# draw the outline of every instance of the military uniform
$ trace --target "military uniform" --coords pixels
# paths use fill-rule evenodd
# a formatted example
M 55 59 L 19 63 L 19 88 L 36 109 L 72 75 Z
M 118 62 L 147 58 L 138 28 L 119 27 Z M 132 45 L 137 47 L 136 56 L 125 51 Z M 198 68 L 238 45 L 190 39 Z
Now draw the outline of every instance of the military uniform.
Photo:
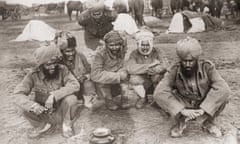
M 167 63 L 161 51 L 156 49 L 157 48 L 153 48 L 152 52 L 149 55 L 145 56 L 141 54 L 140 54 L 138 50 L 134 50 L 130 55 L 127 66 L 128 73 L 130 74 L 130 83 L 134 85 L 135 84 L 143 84 L 146 90 L 151 86 L 156 86 L 158 82 L 162 79 L 163 76 L 166 71 L 166 63 Z M 149 65 L 155 62 L 155 61 L 159 61 L 159 65 L 158 63 L 157 65 L 152 67 L 155 73 L 154 75 L 149 75 L 147 72 L 148 68 L 149 70 Z
M 154 93 L 154 98 L 157 103 L 162 108 L 173 116 L 177 116 L 184 108 L 203 109 L 207 113 L 208 117 L 212 119 L 219 114 L 220 110 L 222 110 L 224 106 L 228 101 L 230 93 L 230 89 L 226 82 L 220 75 L 217 71 L 213 63 L 207 60 L 197 60 L 197 71 L 195 74 L 195 80 L 189 82 L 189 80 L 185 78 L 181 71 L 180 63 L 175 64 L 170 71 L 158 85 Z
M 67 61 L 67 60 L 62 59 L 61 63 L 67 66 L 68 68 L 79 82 L 81 86 L 80 89 L 80 90 L 77 95 L 80 100 L 82 97 L 82 95 L 96 95 L 95 91 L 95 87 L 93 83 L 89 78 L 90 77 L 91 67 L 86 58 L 85 55 L 80 52 L 76 52 L 74 60 L 72 63 Z
M 43 73 L 42 69 L 38 68 L 33 69 L 31 72 L 26 75 L 24 79 L 16 88 L 14 92 L 16 100 L 16 104 L 22 108 L 25 116 L 30 122 L 33 126 L 37 126 L 48 123 L 53 124 L 65 122 L 70 123 L 77 118 L 76 112 L 78 108 L 78 104 L 77 97 L 73 94 L 79 90 L 80 86 L 78 82 L 65 66 L 59 65 L 58 70 L 59 68 L 59 73 L 55 79 L 48 80 Z M 30 113 L 31 107 L 35 102 L 43 106 L 45 105 L 45 102 L 50 94 L 54 95 L 55 100 L 54 105 L 54 110 L 52 114 L 44 113 L 37 115 L 31 112 Z M 28 96 L 33 90 L 34 94 L 34 99 L 31 100 Z
M 117 56 L 112 55 L 108 48 L 102 47 L 97 52 L 93 61 L 91 74 L 91 78 L 95 83 L 96 81 L 96 88 L 99 96 L 101 96 L 107 100 L 112 101 L 113 97 L 114 96 L 118 96 L 116 95 L 122 94 L 122 97 L 126 96 L 126 92 L 128 88 L 128 85 L 124 82 L 120 80 L 120 76 L 119 72 L 122 71 L 122 72 L 126 72 L 126 71 L 124 67 L 124 59 L 126 51 L 123 48 L 121 51 Z

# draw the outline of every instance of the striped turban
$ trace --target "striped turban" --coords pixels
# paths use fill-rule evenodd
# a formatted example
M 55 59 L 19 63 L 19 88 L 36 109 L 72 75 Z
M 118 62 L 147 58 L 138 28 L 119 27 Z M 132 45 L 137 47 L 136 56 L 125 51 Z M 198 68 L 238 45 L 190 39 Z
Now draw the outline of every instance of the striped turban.
M 119 43 L 123 43 L 124 41 L 124 40 L 118 31 L 115 31 L 113 30 L 111 31 L 106 34 L 105 35 L 103 39 L 104 39 L 105 43 L 112 43 L 110 42 Z

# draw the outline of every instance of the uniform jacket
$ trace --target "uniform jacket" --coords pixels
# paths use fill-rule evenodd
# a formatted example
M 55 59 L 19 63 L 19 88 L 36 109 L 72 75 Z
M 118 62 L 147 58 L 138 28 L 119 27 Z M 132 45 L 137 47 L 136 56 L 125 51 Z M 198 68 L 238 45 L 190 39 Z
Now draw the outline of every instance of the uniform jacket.
M 227 102 L 230 94 L 230 89 L 225 81 L 220 75 L 212 62 L 205 60 L 200 60 L 197 62 L 198 68 L 196 78 L 197 87 L 199 91 L 200 95 L 198 97 L 201 102 L 199 106 L 201 108 L 207 113 L 212 116 L 213 116 L 219 108 L 223 103 Z M 181 110 L 185 108 L 185 106 L 179 99 L 179 95 L 184 98 L 191 98 L 191 92 L 187 90 L 186 86 L 186 82 L 181 72 L 180 63 L 175 64 L 171 70 L 158 85 L 154 93 L 154 97 L 156 101 L 160 106 L 171 114 L 174 115 L 178 114 Z
M 115 56 L 110 53 L 109 49 L 105 48 L 107 47 L 101 47 L 96 54 L 94 59 L 93 61 L 91 73 L 91 79 L 96 82 L 104 84 L 114 84 L 120 83 L 120 76 L 117 72 L 120 70 L 124 69 L 124 65 L 125 61 L 124 61 L 126 50 L 125 46 L 123 49 L 122 48 L 118 56 Z
M 62 59 L 61 63 L 67 66 L 68 68 L 72 73 L 78 80 L 83 76 L 89 74 L 90 74 L 91 68 L 91 67 L 86 58 L 84 54 L 80 52 L 76 52 L 75 57 L 74 63 L 73 63 L 68 64 L 66 61 L 67 60 Z
M 160 63 L 161 64 L 157 65 L 157 73 L 166 72 L 167 63 L 165 58 L 164 57 L 163 53 L 159 50 L 156 50 L 156 48 L 153 48 L 153 51 L 147 57 L 139 53 L 139 51 L 137 49 L 131 52 L 130 57 L 127 64 L 127 70 L 129 74 L 133 74 L 135 75 L 142 74 L 146 74 L 148 69 L 149 69 L 149 65 L 156 61 L 159 61 Z
M 117 15 L 117 13 L 112 12 L 108 11 L 104 11 L 104 13 L 102 17 L 100 19 L 98 23 L 90 14 L 90 12 L 91 11 L 87 10 L 80 14 L 78 23 L 85 28 L 85 30 L 96 37 L 101 38 L 103 38 L 104 35 L 113 29 L 113 27 L 112 22 L 116 19 Z
M 51 80 L 47 80 L 44 75 L 42 70 L 40 68 L 36 68 L 34 69 L 26 75 L 22 82 L 16 87 L 14 93 L 16 97 L 16 104 L 23 108 L 27 110 L 29 110 L 32 105 L 35 101 L 43 105 L 50 94 L 50 93 L 55 96 L 55 101 L 59 101 L 64 98 L 64 97 L 72 94 L 80 89 L 80 86 L 77 80 L 65 66 L 61 65 L 59 65 L 59 74 L 55 79 Z M 29 99 L 29 97 L 26 97 L 33 91 L 35 95 L 34 101 Z

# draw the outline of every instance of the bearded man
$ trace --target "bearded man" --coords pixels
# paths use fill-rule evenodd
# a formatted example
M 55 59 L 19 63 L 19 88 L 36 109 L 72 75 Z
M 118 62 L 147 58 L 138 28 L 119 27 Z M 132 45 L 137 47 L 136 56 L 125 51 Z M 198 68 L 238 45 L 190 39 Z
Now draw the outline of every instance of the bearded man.
M 84 54 L 76 50 L 77 42 L 76 43 L 76 38 L 68 32 L 61 32 L 57 34 L 56 33 L 55 42 L 57 46 L 60 50 L 62 54 L 62 58 L 60 62 L 62 64 L 66 66 L 72 73 L 79 82 L 80 84 L 80 91 L 76 93 L 76 94 L 80 100 L 84 100 L 84 104 L 86 108 L 92 109 L 93 107 L 93 101 L 96 96 L 95 84 L 90 80 L 90 75 L 91 67 L 86 58 Z
M 58 57 L 62 55 L 59 50 L 53 45 L 52 45 L 39 48 L 35 51 L 34 55 L 37 61 L 37 67 L 27 74 L 23 80 L 16 88 L 14 92 L 16 100 L 16 104 L 21 108 L 26 119 L 32 124 L 35 129 L 28 134 L 31 138 L 40 136 L 49 132 L 55 128 L 57 124 L 62 124 L 63 137 L 71 137 L 74 133 L 73 128 L 73 124 L 77 117 L 77 111 L 79 108 L 79 104 L 77 98 L 74 94 L 75 92 L 79 91 L 80 86 L 77 80 L 65 66 L 58 64 Z M 33 99 L 29 96 L 32 91 L 34 92 L 34 97 Z
M 137 49 L 131 52 L 130 57 L 128 61 L 127 68 L 128 72 L 130 75 L 130 83 L 135 91 L 139 97 L 136 103 L 136 108 L 141 108 L 143 107 L 146 100 L 146 91 L 148 91 L 150 87 L 156 88 L 155 87 L 162 78 L 166 71 L 167 63 L 166 58 L 164 58 L 163 54 L 160 49 L 155 48 L 153 45 L 153 40 L 154 36 L 150 31 L 146 30 L 142 30 L 136 34 L 137 45 L 138 47 Z
M 112 110 L 116 110 L 120 107 L 113 100 L 113 95 L 116 94 L 116 95 L 121 94 L 121 108 L 125 109 L 129 107 L 128 98 L 127 94 L 128 86 L 126 82 L 128 75 L 124 67 L 124 62 L 126 50 L 126 43 L 118 31 L 111 31 L 104 36 L 105 46 L 99 49 L 97 52 L 93 61 L 91 74 L 91 78 L 95 83 L 96 81 L 96 87 L 99 95 L 105 98 L 106 105 L 108 109 Z
M 113 28 L 112 22 L 116 19 L 117 15 L 117 12 L 115 11 L 111 11 L 106 9 L 104 4 L 103 1 L 99 1 L 92 4 L 89 9 L 86 10 L 80 14 L 79 19 L 78 21 L 79 25 L 83 26 L 84 30 L 84 38 L 85 42 L 88 47 L 95 50 L 100 44 L 100 40 L 104 37 L 104 35 L 113 29 Z
M 230 91 L 229 87 L 225 81 L 220 75 L 212 62 L 208 60 L 204 60 L 199 58 L 202 53 L 202 49 L 200 43 L 196 39 L 189 37 L 186 38 L 177 42 L 177 47 L 176 51 L 180 61 L 174 65 L 170 71 L 158 85 L 154 94 L 154 98 L 158 105 L 176 119 L 176 123 L 171 130 L 170 135 L 173 137 L 181 137 L 188 124 L 188 121 L 195 120 L 201 124 L 203 129 L 213 135 L 220 138 L 222 134 L 219 128 L 215 125 L 214 120 L 224 108 L 229 99 Z

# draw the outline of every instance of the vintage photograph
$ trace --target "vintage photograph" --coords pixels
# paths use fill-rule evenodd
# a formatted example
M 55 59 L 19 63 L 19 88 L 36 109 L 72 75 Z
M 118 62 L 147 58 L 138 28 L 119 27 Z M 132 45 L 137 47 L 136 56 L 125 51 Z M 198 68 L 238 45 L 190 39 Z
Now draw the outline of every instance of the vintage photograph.
M 1 99 L 0 110 L 0 144 L 179 144 L 238 144 L 240 140 L 240 0 L 234 0 L 0 0 L 0 95 Z

